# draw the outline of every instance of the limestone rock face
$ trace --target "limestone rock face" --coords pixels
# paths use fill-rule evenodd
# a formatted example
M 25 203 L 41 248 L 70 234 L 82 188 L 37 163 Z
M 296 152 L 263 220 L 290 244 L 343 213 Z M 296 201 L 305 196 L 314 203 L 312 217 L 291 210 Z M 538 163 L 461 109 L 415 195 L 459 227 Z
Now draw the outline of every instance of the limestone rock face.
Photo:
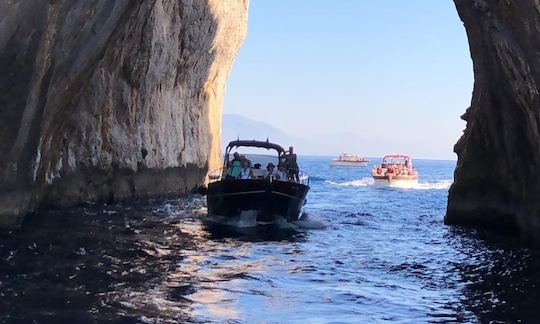
M 472 103 L 462 118 L 468 122 L 464 134 L 455 147 L 458 159 L 454 185 L 450 189 L 447 214 L 445 220 L 446 224 L 464 224 L 497 228 L 518 233 L 526 240 L 540 242 L 540 101 L 539 93 L 540 75 L 540 2 L 535 0 L 510 1 L 496 0 L 454 0 L 459 14 L 465 25 L 469 40 L 474 69 L 475 81 Z
M 0 227 L 16 226 L 27 211 L 40 205 L 66 206 L 89 200 L 108 200 L 178 194 L 188 191 L 203 181 L 208 169 L 218 166 L 222 101 L 226 81 L 234 58 L 246 34 L 248 0 L 154 0 L 142 1 L 120 0 L 0 0 Z

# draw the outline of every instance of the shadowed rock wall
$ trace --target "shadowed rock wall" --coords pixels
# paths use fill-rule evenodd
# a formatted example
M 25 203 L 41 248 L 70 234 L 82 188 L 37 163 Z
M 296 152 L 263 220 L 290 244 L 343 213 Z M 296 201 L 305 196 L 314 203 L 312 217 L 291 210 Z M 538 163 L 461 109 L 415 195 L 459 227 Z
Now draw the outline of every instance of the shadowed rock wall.
M 540 78 L 540 3 L 533 0 L 507 1 L 497 0 L 455 0 L 456 7 L 467 31 L 474 66 L 475 82 L 472 103 L 462 118 L 468 122 L 464 134 L 455 147 L 458 158 L 455 181 L 450 190 L 445 224 L 462 224 L 495 228 L 518 233 L 526 240 L 540 243 L 540 102 L 538 85 Z
M 42 205 L 65 206 L 89 200 L 108 200 L 182 194 L 203 182 L 207 169 L 218 166 L 221 111 L 225 83 L 233 60 L 246 34 L 248 0 L 154 0 L 142 1 L 120 0 L 8 0 L 0 2 L 0 227 L 16 227 L 28 210 Z

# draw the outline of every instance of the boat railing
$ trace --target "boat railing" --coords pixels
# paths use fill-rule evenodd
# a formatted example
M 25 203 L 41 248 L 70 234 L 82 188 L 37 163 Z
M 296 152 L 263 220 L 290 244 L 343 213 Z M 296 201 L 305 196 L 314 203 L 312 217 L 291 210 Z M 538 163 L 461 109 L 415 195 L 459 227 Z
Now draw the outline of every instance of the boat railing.
M 309 186 L 310 182 L 309 175 L 306 173 L 302 171 L 299 171 L 298 178 L 298 183 L 308 186 Z
M 227 170 L 229 169 L 224 168 L 220 168 L 210 172 L 208 175 L 208 182 L 211 183 L 216 182 L 222 180 L 227 173 Z
M 228 168 L 220 168 L 215 170 L 214 170 L 208 174 L 208 183 L 211 183 L 223 180 L 227 177 L 229 170 Z M 308 174 L 302 171 L 298 171 L 298 180 L 296 181 L 295 182 L 308 186 L 310 182 Z M 264 177 L 258 174 L 257 179 L 264 179 Z

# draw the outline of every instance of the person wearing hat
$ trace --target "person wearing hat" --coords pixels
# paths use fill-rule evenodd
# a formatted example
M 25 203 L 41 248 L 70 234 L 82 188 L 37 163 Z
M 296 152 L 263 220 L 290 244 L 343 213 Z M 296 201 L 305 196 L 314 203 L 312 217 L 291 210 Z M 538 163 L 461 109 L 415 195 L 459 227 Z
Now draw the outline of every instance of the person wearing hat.
M 267 168 L 267 172 L 265 176 L 267 178 L 281 179 L 284 180 L 286 179 L 283 173 L 275 168 L 275 165 L 272 163 L 268 163 Z

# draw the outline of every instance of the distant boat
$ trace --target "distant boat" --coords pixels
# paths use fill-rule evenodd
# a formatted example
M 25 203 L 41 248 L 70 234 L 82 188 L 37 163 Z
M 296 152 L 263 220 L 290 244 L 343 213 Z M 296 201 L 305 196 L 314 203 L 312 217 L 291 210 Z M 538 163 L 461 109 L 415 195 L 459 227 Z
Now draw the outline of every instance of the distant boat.
M 369 160 L 359 156 L 352 154 L 342 153 L 338 158 L 331 161 L 331 165 L 336 166 L 367 166 Z
M 376 184 L 397 187 L 407 187 L 418 183 L 418 172 L 413 167 L 411 157 L 406 155 L 386 155 L 383 159 L 381 164 L 373 166 L 371 172 Z

